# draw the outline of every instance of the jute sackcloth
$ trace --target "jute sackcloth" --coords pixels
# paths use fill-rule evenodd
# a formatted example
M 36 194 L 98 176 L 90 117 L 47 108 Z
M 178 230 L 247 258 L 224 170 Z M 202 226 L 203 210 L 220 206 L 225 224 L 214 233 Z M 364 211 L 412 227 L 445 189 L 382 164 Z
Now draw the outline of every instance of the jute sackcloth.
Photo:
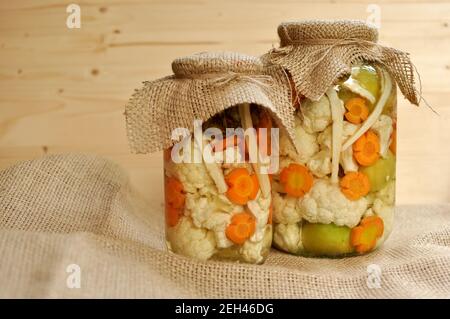
M 430 206 L 403 206 L 398 208 L 393 233 L 381 249 L 365 256 L 342 259 L 320 259 L 297 257 L 272 250 L 265 265 L 253 265 L 214 261 L 200 262 L 170 253 L 165 249 L 162 197 L 160 202 L 147 202 L 131 186 L 126 174 L 119 166 L 108 160 L 90 155 L 67 154 L 50 156 L 17 164 L 0 172 L 0 297 L 125 298 L 145 297 L 157 298 L 349 298 L 450 297 L 450 205 Z M 79 274 L 80 288 L 73 288 L 73 276 Z M 374 286 L 373 268 L 382 272 L 375 272 L 381 287 Z

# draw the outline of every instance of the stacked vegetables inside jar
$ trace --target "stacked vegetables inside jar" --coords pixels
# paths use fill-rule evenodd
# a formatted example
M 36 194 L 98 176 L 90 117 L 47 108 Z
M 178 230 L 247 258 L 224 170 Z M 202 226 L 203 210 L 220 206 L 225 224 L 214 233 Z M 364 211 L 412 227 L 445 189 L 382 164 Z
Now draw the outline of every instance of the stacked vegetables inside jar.
M 280 173 L 274 177 L 273 197 L 274 245 L 281 250 L 295 254 L 333 257 L 366 253 L 376 249 L 389 235 L 393 225 L 395 194 L 396 139 L 396 85 L 387 71 L 382 67 L 366 63 L 352 66 L 351 75 L 341 79 L 327 90 L 325 94 L 317 101 L 302 98 L 295 114 L 296 118 L 295 131 L 296 137 L 294 146 L 284 134 L 280 138 Z
M 164 158 L 166 221 L 167 226 L 166 230 L 168 247 L 174 252 L 204 260 L 212 258 L 237 260 L 252 263 L 260 263 L 265 260 L 272 244 L 271 203 L 269 176 L 258 171 L 258 166 L 250 163 L 243 138 L 235 134 L 227 136 L 226 129 L 243 127 L 245 117 L 250 121 L 250 126 L 270 128 L 272 124 L 269 113 L 255 105 L 241 105 L 226 110 L 216 115 L 203 124 L 203 132 L 209 128 L 220 129 L 224 138 L 204 141 L 205 146 L 210 146 L 214 157 L 222 159 L 208 164 L 204 159 L 199 163 L 174 163 L 173 158 L 177 156 L 172 148 L 166 150 Z M 194 137 L 189 137 L 189 141 L 194 145 Z

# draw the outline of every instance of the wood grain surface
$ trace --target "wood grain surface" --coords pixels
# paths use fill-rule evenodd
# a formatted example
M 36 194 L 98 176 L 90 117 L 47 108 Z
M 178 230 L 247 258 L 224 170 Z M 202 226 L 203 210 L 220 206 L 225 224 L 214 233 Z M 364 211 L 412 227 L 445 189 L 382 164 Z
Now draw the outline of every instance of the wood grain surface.
M 90 152 L 108 157 L 120 164 L 130 173 L 131 182 L 151 201 L 162 202 L 162 171 L 161 154 L 138 156 L 129 154 L 124 126 L 123 108 L 128 97 L 142 82 L 169 74 L 171 61 L 176 57 L 201 51 L 235 50 L 250 54 L 260 54 L 277 45 L 276 27 L 280 21 L 317 18 L 334 19 L 338 18 L 367 19 L 367 6 L 374 1 L 227 0 L 217 1 L 194 0 L 142 1 L 138 0 L 90 1 L 59 1 L 55 0 L 21 1 L 0 0 L 0 170 L 19 161 L 51 153 Z M 380 42 L 409 52 L 421 75 L 423 94 L 439 113 L 439 117 L 425 107 L 417 108 L 408 104 L 403 98 L 399 99 L 398 174 L 397 198 L 400 204 L 450 202 L 450 1 L 376 1 L 381 9 Z M 66 6 L 75 2 L 81 6 L 81 29 L 68 29 L 66 25 Z

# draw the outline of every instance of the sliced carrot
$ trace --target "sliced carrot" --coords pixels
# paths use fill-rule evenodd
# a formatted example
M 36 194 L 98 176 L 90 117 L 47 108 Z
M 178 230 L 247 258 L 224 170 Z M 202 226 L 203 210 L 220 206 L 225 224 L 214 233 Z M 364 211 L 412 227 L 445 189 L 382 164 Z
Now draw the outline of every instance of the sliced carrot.
M 349 172 L 341 179 L 340 183 L 341 191 L 348 199 L 353 200 L 357 200 L 362 197 L 368 194 L 370 190 L 370 182 L 368 178 L 364 173 L 360 172 Z
M 229 187 L 225 195 L 234 203 L 240 205 L 244 205 L 250 200 L 255 199 L 259 190 L 259 185 L 257 177 L 254 173 L 251 176 L 246 168 L 236 168 L 224 177 L 226 182 Z
M 357 124 L 361 123 L 361 122 L 366 120 L 369 114 L 369 109 L 366 103 L 366 100 L 362 98 L 358 97 L 353 97 L 348 100 L 345 104 L 345 108 L 348 110 L 344 115 L 347 120 L 352 123 Z
M 164 159 L 166 161 L 170 161 L 171 159 L 171 155 L 172 147 L 171 147 L 169 148 L 168 148 L 163 151 Z
M 389 148 L 394 155 L 396 155 L 396 148 L 397 148 L 396 144 L 397 134 L 397 130 L 395 126 L 394 127 L 391 137 L 391 143 L 389 147 Z
M 313 184 L 313 177 L 309 170 L 305 166 L 298 164 L 293 163 L 286 167 L 282 170 L 280 176 L 280 181 L 284 188 L 287 194 L 296 197 L 301 197 L 305 195 L 311 188 Z
M 166 221 L 167 225 L 171 227 L 175 226 L 178 222 L 180 217 L 183 213 L 185 202 L 186 197 L 182 183 L 177 179 L 173 177 L 166 177 L 165 190 L 165 201 Z
M 260 115 L 260 117 L 257 129 L 256 128 L 257 134 L 257 141 L 259 148 L 260 153 L 264 154 L 265 155 L 271 155 L 271 136 L 272 120 L 269 113 L 266 111 L 262 111 Z M 266 143 L 262 143 L 264 144 L 260 145 L 260 140 L 264 140 L 268 142 Z M 267 130 L 259 130 L 262 129 L 264 128 Z
M 185 196 L 183 186 L 181 182 L 177 179 L 173 177 L 168 177 L 166 181 L 166 186 L 165 190 L 166 198 L 167 203 L 175 208 L 181 208 L 184 206 L 185 200 Z
M 225 232 L 228 239 L 236 244 L 241 245 L 249 238 L 254 234 L 256 226 L 256 221 L 254 216 L 248 212 L 244 212 L 233 215 L 231 222 L 227 227 Z
M 169 227 L 173 227 L 177 225 L 180 218 L 182 214 L 182 210 L 175 208 L 170 205 L 169 206 L 166 202 L 165 212 L 166 210 L 166 222 Z
M 361 220 L 360 224 L 352 229 L 350 239 L 351 245 L 355 247 L 355 250 L 359 253 L 364 253 L 372 250 L 375 246 L 377 241 L 383 234 L 384 229 L 384 225 L 383 221 L 380 217 L 376 216 L 369 216 L 371 217 L 366 217 Z
M 369 130 L 357 140 L 353 145 L 353 155 L 355 159 L 360 165 L 365 166 L 369 166 L 375 163 L 379 159 L 380 155 L 380 143 L 379 138 L 377 134 L 370 130 Z

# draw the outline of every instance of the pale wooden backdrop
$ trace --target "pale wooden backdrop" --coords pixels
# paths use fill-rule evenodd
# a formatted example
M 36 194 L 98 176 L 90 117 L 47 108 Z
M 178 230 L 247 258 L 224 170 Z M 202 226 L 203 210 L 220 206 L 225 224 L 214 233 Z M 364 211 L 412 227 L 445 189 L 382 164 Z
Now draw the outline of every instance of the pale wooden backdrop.
M 124 127 L 123 107 L 128 97 L 141 82 L 169 74 L 171 60 L 176 57 L 205 50 L 236 50 L 251 54 L 263 53 L 277 43 L 276 28 L 280 21 L 308 18 L 341 18 L 366 19 L 368 1 L 229 0 L 217 1 L 194 0 L 114 1 L 71 0 L 13 1 L 0 0 L 0 169 L 22 160 L 38 157 L 46 153 L 77 152 L 90 152 L 107 156 L 122 165 L 129 172 L 132 182 L 151 200 L 161 202 L 162 186 L 162 174 L 160 154 L 137 156 L 129 154 Z M 408 51 L 421 73 L 424 95 L 441 115 L 436 116 L 424 107 L 416 108 L 400 99 L 399 111 L 398 188 L 398 202 L 402 204 L 450 202 L 450 2 L 417 0 L 403 1 L 378 1 L 381 9 L 381 43 Z M 74 2 L 81 6 L 81 29 L 69 30 L 66 26 L 66 5 Z

